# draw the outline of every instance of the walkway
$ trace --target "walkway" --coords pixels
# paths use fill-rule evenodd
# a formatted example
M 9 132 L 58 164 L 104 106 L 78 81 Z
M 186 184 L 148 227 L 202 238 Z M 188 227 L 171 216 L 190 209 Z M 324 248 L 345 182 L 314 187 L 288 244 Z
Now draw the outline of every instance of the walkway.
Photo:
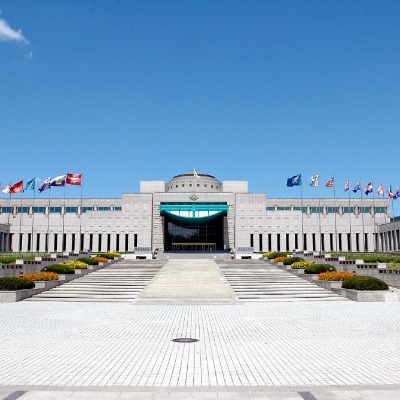
M 167 263 L 151 282 L 155 292 L 143 290 L 142 295 L 129 303 L 29 301 L 0 304 L 0 399 L 15 400 L 84 399 L 258 399 L 281 400 L 400 400 L 400 307 L 398 303 L 357 303 L 349 301 L 237 302 L 226 287 L 227 283 L 223 275 L 218 273 L 222 291 L 232 300 L 222 304 L 173 304 L 159 303 L 163 291 L 157 290 L 156 282 L 175 282 L 181 292 L 185 290 L 184 281 L 177 274 L 174 279 L 162 276 L 169 267 Z M 193 338 L 199 341 L 191 343 L 174 343 L 175 338 Z M 187 295 L 181 297 L 179 303 L 191 298 L 192 284 L 187 284 Z M 171 272 L 179 267 L 171 260 Z M 216 273 L 215 266 L 210 265 L 210 273 Z M 200 275 L 198 283 L 206 281 Z M 138 300 L 150 303 L 140 305 Z

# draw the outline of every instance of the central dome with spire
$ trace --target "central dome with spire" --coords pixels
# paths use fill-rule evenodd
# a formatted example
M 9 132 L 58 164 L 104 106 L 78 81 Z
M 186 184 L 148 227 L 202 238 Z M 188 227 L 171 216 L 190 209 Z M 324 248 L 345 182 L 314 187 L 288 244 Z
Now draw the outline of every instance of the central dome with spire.
M 169 192 L 222 192 L 222 183 L 213 176 L 200 171 L 194 168 L 182 174 L 177 175 L 173 177 L 173 179 L 166 183 L 166 191 Z

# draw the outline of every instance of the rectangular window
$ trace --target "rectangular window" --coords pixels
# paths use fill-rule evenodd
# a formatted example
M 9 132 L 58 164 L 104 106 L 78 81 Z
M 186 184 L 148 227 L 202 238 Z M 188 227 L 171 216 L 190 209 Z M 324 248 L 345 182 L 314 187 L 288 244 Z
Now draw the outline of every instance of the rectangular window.
M 340 253 L 342 250 L 342 235 L 340 232 L 338 235 L 338 246 Z
M 354 207 L 343 207 L 343 213 L 354 213 Z
M 116 251 L 119 252 L 120 250 L 120 234 L 116 234 Z
M 263 250 L 262 235 L 263 234 L 259 234 L 259 251 L 262 252 Z
M 125 252 L 127 252 L 129 247 L 128 248 L 129 240 L 129 234 L 125 234 Z
M 30 252 L 32 251 L 32 234 L 30 233 L 28 233 L 28 240 L 27 247 L 27 251 Z
M 54 234 L 54 251 L 57 252 L 58 248 L 58 234 Z
M 19 244 L 18 246 L 19 252 L 22 252 L 22 242 L 23 236 L 22 232 L 19 236 Z
M 351 234 L 349 233 L 347 233 L 347 237 L 348 251 L 352 252 L 350 251 L 352 251 L 351 238 Z
M 77 213 L 78 211 L 78 207 L 71 207 L 67 206 L 66 208 L 65 206 L 65 213 Z
M 90 234 L 89 237 L 89 248 L 92 252 L 93 248 L 93 234 Z
M 39 252 L 40 248 L 40 234 L 38 234 L 40 233 L 36 234 L 36 251 Z
M 45 207 L 33 207 L 33 213 L 39 213 L 44 214 L 45 210 Z
M 45 237 L 45 252 L 48 252 L 49 250 L 49 242 L 48 244 L 49 240 L 49 237 L 47 236 L 49 236 L 46 232 Z
M 304 234 L 303 237 L 303 250 L 307 250 L 307 234 Z
M 74 252 L 75 252 L 75 247 L 76 245 L 75 240 L 76 242 L 76 238 L 75 234 L 72 234 L 71 240 L 72 239 L 71 247 L 71 251 Z
M 321 242 L 321 250 L 324 251 L 325 251 L 325 240 L 324 235 L 325 234 L 321 233 L 321 240 L 320 238 Z
M 1 212 L 4 213 L 12 213 L 12 207 L 1 207 Z
M 101 252 L 102 250 L 102 234 L 98 234 L 98 251 Z
M 312 241 L 313 251 L 316 251 L 316 236 L 314 232 L 312 235 Z
M 117 206 L 113 208 L 115 209 L 113 210 L 118 211 L 122 211 L 122 207 L 118 206 Z
M 295 249 L 299 249 L 298 242 L 298 235 L 296 232 L 295 237 Z
M 66 236 L 68 236 L 64 233 L 62 236 L 63 239 L 61 240 L 63 241 L 62 244 L 62 251 L 65 252 L 66 250 Z
M 281 250 L 280 235 L 281 234 L 277 234 L 277 251 L 280 251 Z
M 84 249 L 84 234 L 80 234 L 80 251 L 83 251 Z
M 268 234 L 268 251 L 271 251 L 272 247 L 272 235 L 270 234 Z
M 17 207 L 17 213 L 28 213 L 29 211 L 29 207 Z
M 266 211 L 274 211 L 275 209 L 275 207 L 273 206 L 267 206 L 266 209 Z
M 62 208 L 60 207 L 55 207 L 51 206 L 50 209 L 50 213 L 61 213 Z
M 111 243 L 111 234 L 107 234 L 107 249 L 108 253 L 110 251 Z
M 82 213 L 84 213 L 88 211 L 93 211 L 94 209 L 94 207 L 92 206 L 88 207 L 90 206 L 85 206 L 83 207 L 82 208 Z
M 254 243 L 253 234 L 250 234 L 250 247 L 254 247 Z
M 99 206 L 97 209 L 100 211 L 110 211 L 111 209 L 111 207 L 107 206 Z
M 370 251 L 368 249 L 368 235 L 366 232 L 364 235 L 364 251 L 366 252 Z
M 327 207 L 327 212 L 330 213 L 337 213 L 338 211 L 338 207 Z
M 290 241 L 289 240 L 289 234 L 286 234 L 286 251 L 289 252 Z
M 356 233 L 356 251 L 359 252 L 360 250 L 360 244 L 359 237 L 359 233 Z
M 334 249 L 334 237 L 333 233 L 331 233 L 329 234 L 330 238 L 330 251 L 333 251 Z

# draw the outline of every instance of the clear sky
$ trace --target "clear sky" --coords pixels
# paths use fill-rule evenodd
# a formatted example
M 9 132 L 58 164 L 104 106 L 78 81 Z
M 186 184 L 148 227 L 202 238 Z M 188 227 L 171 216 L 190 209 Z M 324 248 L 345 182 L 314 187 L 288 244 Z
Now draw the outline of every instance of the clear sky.
M 117 1 L 89 0 L 2 0 L 0 4 L 0 80 L 1 184 L 36 177 L 41 179 L 69 172 L 84 174 L 83 197 L 120 197 L 122 192 L 138 192 L 140 180 L 166 180 L 194 168 L 223 180 L 248 180 L 250 192 L 264 192 L 270 197 L 300 197 L 300 189 L 286 187 L 287 178 L 302 172 L 304 197 L 332 197 L 332 189 L 324 187 L 326 180 L 335 175 L 336 197 L 346 197 L 343 187 L 349 176 L 352 188 L 361 177 L 363 188 L 372 179 L 375 192 L 381 182 L 394 188 L 400 185 L 398 164 L 400 113 L 400 1 L 396 0 L 195 0 L 121 0 Z M 320 189 L 309 187 L 310 176 L 320 173 Z M 78 197 L 79 187 L 67 187 L 67 197 Z

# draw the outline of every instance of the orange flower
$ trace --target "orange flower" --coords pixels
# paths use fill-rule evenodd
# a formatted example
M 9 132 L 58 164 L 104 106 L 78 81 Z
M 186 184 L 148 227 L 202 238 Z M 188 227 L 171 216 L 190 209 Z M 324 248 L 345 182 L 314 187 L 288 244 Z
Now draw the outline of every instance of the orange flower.
M 318 280 L 337 281 L 342 281 L 346 278 L 349 278 L 353 276 L 353 272 L 333 271 L 332 272 L 328 271 L 329 272 L 324 272 L 319 274 L 318 276 Z

